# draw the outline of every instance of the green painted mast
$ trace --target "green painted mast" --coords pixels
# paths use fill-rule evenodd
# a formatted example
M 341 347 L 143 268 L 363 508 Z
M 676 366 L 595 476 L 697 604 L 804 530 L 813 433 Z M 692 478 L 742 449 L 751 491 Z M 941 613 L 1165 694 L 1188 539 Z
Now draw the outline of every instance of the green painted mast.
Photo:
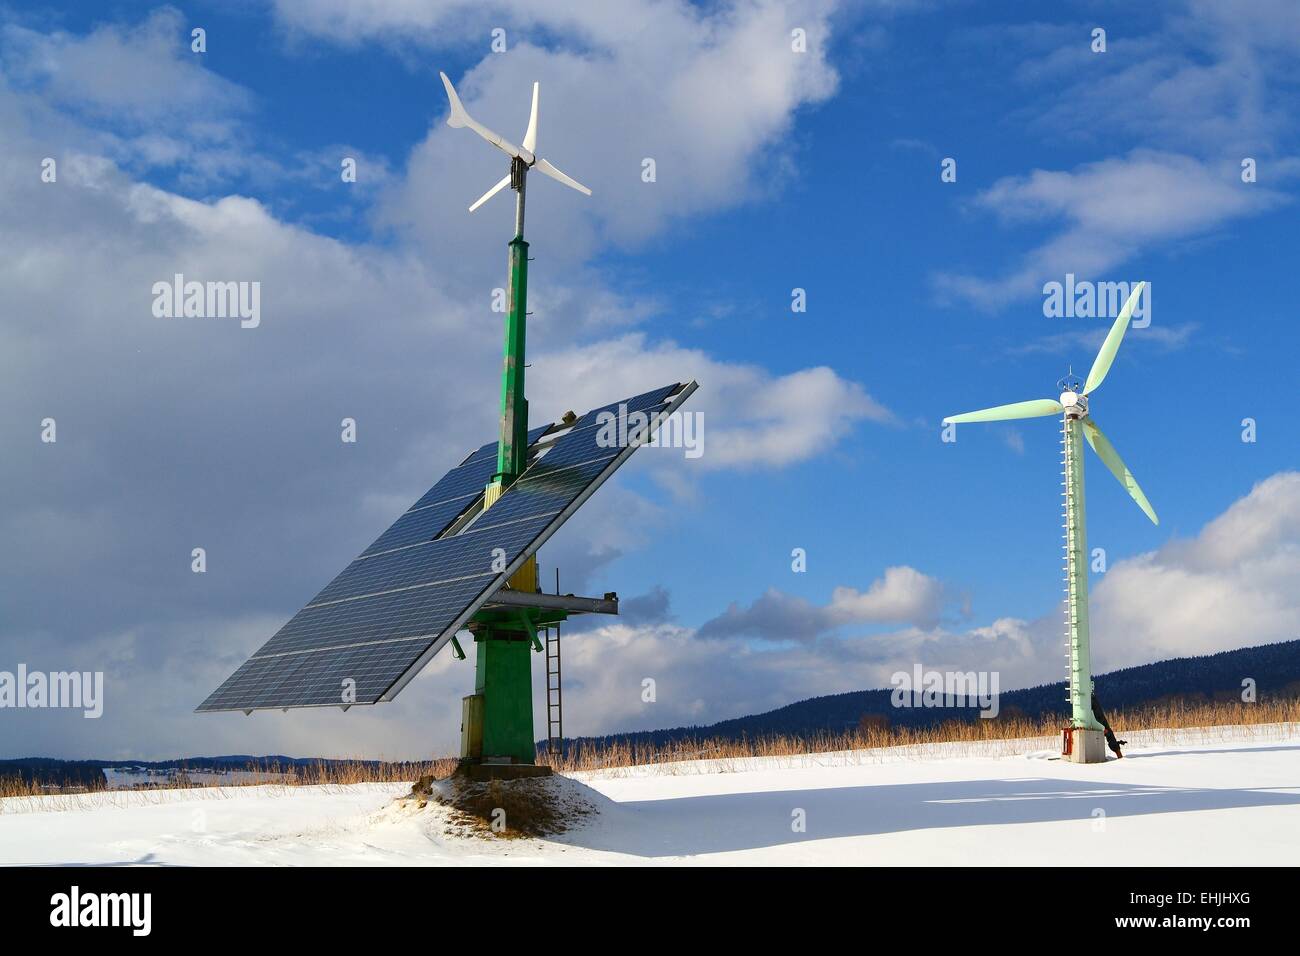
M 536 759 L 530 652 L 536 649 L 540 613 L 523 607 L 513 614 L 479 612 L 471 625 L 476 645 L 475 695 L 480 713 L 464 717 L 481 721 L 476 752 L 462 753 L 472 761 L 533 765 Z M 485 491 L 484 507 L 488 509 L 527 467 L 528 404 L 525 393 L 528 243 L 523 239 L 527 165 L 517 157 L 511 160 L 510 185 L 516 192 L 515 237 L 509 242 L 507 307 L 501 390 L 497 470 Z M 535 590 L 535 560 L 531 559 L 510 583 L 518 587 Z
M 1065 610 L 1069 665 L 1069 700 L 1071 707 L 1071 724 L 1076 728 L 1100 730 L 1091 709 L 1092 680 L 1089 640 L 1088 585 L 1088 560 L 1085 505 L 1082 420 L 1087 411 L 1086 404 L 1067 407 L 1063 416 L 1064 533 L 1065 545 L 1066 606 Z
M 501 416 L 497 470 L 492 482 L 507 488 L 526 468 L 528 419 L 528 405 L 525 394 L 528 243 L 523 238 L 527 165 L 516 156 L 511 162 L 510 185 L 517 192 L 515 237 L 509 242 L 507 308 L 500 409 Z

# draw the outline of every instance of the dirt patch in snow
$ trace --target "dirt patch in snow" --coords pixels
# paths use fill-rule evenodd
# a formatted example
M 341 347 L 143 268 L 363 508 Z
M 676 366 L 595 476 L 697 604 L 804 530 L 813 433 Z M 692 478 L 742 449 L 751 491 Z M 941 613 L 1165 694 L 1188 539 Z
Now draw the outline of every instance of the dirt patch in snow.
M 443 779 L 422 778 L 399 803 L 409 809 L 423 811 L 431 804 L 448 811 L 445 834 L 449 836 L 509 839 L 546 837 L 560 834 L 587 824 L 599 813 L 598 803 L 605 799 L 587 786 L 559 774 L 547 777 L 475 782 L 459 774 Z

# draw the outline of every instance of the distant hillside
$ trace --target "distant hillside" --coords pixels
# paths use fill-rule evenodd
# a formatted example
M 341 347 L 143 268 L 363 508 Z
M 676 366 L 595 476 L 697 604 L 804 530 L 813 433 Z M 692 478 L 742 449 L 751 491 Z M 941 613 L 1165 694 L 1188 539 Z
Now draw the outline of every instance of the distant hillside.
M 1098 692 L 1107 710 L 1125 710 L 1166 699 L 1240 698 L 1242 678 L 1254 678 L 1261 702 L 1271 697 L 1300 695 L 1300 639 L 1206 656 L 1174 659 L 1117 671 L 1096 677 Z M 627 744 L 653 747 L 694 738 L 738 739 L 773 736 L 811 736 L 820 732 L 841 733 L 856 728 L 865 716 L 888 720 L 891 726 L 910 727 L 930 726 L 954 719 L 979 720 L 977 708 L 894 708 L 890 702 L 891 689 L 877 689 L 810 698 L 761 714 L 723 721 L 715 724 L 571 739 L 567 744 Z M 414 774 L 428 772 L 419 764 L 376 761 L 344 761 L 309 757 L 226 755 L 153 761 L 123 760 L 65 760 L 45 758 L 0 759 L 0 781 L 16 778 L 45 786 L 96 789 L 106 786 L 105 769 L 134 767 L 155 770 L 182 768 L 193 771 L 268 771 L 294 768 L 362 766 L 394 769 L 396 777 L 408 767 Z M 1001 693 L 1000 709 L 1003 714 L 1020 712 L 1028 716 L 1065 715 L 1065 684 L 1061 682 Z
M 1243 678 L 1254 678 L 1260 701 L 1271 695 L 1295 695 L 1300 692 L 1300 639 L 1197 657 L 1178 658 L 1116 671 L 1094 678 L 1098 695 L 1106 710 L 1126 710 L 1167 698 L 1202 699 L 1221 697 L 1240 699 Z M 727 740 L 781 735 L 806 737 L 820 732 L 841 733 L 855 729 L 865 716 L 877 715 L 897 727 L 931 726 L 954 719 L 979 720 L 976 707 L 898 708 L 891 705 L 891 689 L 872 689 L 805 699 L 765 713 L 722 721 L 714 724 L 570 739 L 566 744 L 623 744 L 660 746 L 685 739 L 713 738 Z M 1067 714 L 1065 681 L 1000 693 L 1001 713 L 1021 712 L 1030 717 Z

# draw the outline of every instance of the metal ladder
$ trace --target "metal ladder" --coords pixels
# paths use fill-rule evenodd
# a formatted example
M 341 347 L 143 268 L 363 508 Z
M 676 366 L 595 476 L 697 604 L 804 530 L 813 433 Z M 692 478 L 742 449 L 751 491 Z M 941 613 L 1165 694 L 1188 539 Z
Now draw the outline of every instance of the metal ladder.
M 561 674 L 560 625 L 557 623 L 546 629 L 545 651 L 546 661 L 547 735 L 549 754 L 556 756 L 561 755 L 563 738 Z M 556 572 L 556 594 L 559 594 L 559 571 L 557 567 Z

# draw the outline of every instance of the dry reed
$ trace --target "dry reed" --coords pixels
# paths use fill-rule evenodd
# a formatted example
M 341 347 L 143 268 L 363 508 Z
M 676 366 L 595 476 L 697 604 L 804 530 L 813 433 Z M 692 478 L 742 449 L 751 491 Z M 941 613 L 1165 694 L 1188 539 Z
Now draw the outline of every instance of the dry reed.
M 774 757 L 789 758 L 828 753 L 890 750 L 904 756 L 920 746 L 954 744 L 952 755 L 975 752 L 966 746 L 991 741 L 1016 741 L 1004 754 L 1023 751 L 1027 745 L 1049 747 L 1060 740 L 1061 716 L 1030 717 L 1018 712 L 1005 712 L 993 719 L 954 720 L 928 727 L 892 727 L 877 715 L 868 716 L 851 732 L 761 736 L 736 740 L 710 738 L 688 739 L 657 746 L 615 740 L 609 743 L 573 745 L 562 756 L 540 750 L 537 761 L 565 773 L 609 770 L 695 761 L 732 761 Z M 424 762 L 320 761 L 303 765 L 264 764 L 236 779 L 219 774 L 197 781 L 184 769 L 145 790 L 206 789 L 245 786 L 339 786 L 411 782 L 425 776 L 445 779 L 456 767 L 457 759 L 448 756 Z M 1249 704 L 1237 701 L 1168 699 L 1130 710 L 1109 712 L 1109 719 L 1119 735 L 1143 746 L 1171 740 L 1161 732 L 1195 728 L 1249 727 L 1262 724 L 1300 725 L 1300 698 L 1280 698 Z M 36 798 L 48 794 L 78 795 L 77 788 L 52 787 L 16 778 L 0 779 L 0 797 Z M 1250 733 L 1224 733 L 1223 740 L 1249 739 Z M 1002 749 L 986 750 L 990 755 L 1004 755 Z M 211 772 L 193 768 L 195 775 Z

